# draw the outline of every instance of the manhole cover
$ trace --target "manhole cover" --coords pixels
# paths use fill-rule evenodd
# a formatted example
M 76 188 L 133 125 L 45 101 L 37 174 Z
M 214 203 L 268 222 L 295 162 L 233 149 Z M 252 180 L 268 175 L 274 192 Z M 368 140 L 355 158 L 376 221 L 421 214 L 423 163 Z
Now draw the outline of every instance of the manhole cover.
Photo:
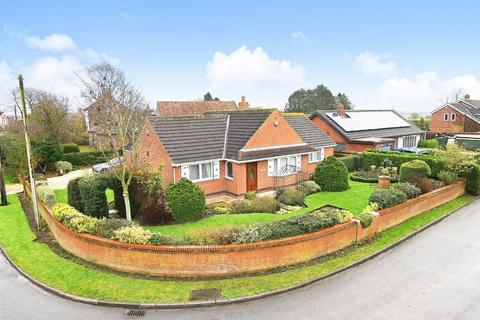
M 131 316 L 142 317 L 146 315 L 146 311 L 141 309 L 131 309 L 133 310 L 128 310 L 126 314 L 127 316 Z
M 221 290 L 216 288 L 212 288 L 208 289 L 202 289 L 194 290 L 190 291 L 190 296 L 189 300 L 191 301 L 200 300 L 217 300 L 221 298 Z

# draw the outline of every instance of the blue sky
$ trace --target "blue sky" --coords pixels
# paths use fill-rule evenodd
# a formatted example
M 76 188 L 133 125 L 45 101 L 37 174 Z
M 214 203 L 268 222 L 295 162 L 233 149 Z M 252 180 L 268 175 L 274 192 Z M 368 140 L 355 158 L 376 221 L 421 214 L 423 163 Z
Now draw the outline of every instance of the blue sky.
M 427 112 L 435 108 L 443 97 L 459 90 L 480 100 L 479 26 L 476 12 L 480 11 L 480 3 L 472 1 L 274 1 L 142 1 L 2 1 L 0 15 L 0 91 L 16 85 L 15 75 L 24 73 L 26 84 L 69 96 L 75 105 L 80 104 L 78 82 L 74 73 L 90 64 L 105 61 L 117 64 L 135 84 L 139 86 L 152 104 L 157 100 L 199 99 L 207 90 L 223 99 L 239 100 L 245 94 L 253 105 L 283 107 L 290 93 L 299 88 L 325 84 L 334 92 L 345 92 L 358 108 L 394 108 L 398 110 Z M 0 100 L 0 109 L 4 109 L 9 100 L 4 96 Z

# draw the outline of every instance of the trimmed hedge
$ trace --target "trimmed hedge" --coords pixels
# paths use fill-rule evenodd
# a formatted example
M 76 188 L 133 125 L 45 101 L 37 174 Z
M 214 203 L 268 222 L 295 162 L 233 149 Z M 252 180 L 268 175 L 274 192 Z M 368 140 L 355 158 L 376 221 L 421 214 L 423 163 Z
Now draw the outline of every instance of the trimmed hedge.
M 392 166 L 400 168 L 403 163 L 408 162 L 414 160 L 422 160 L 426 162 L 429 166 L 431 170 L 432 175 L 436 176 L 440 171 L 445 169 L 446 164 L 432 155 L 420 155 L 408 153 L 403 153 L 388 151 L 372 150 L 368 150 L 363 153 L 363 165 L 364 169 L 369 170 L 372 165 L 374 165 L 378 167 L 383 165 L 384 159 L 388 159 L 392 162 Z
M 80 152 L 80 149 L 78 145 L 74 143 L 70 143 L 72 144 L 66 144 L 62 145 L 64 155 L 65 154 L 67 154 Z
M 460 177 L 465 178 L 466 178 L 467 182 L 466 189 L 470 194 L 476 195 L 480 195 L 480 165 L 475 163 L 469 163 L 462 165 L 458 173 Z
M 402 182 L 407 182 L 411 179 L 415 177 L 427 177 L 431 175 L 431 169 L 425 161 L 419 160 L 414 160 L 404 163 L 400 166 L 400 170 L 399 181 Z
M 75 166 L 91 166 L 96 164 L 105 162 L 114 156 L 114 152 L 105 152 L 105 153 L 98 151 L 94 151 L 92 152 L 80 152 L 65 154 L 63 156 L 63 160 L 69 162 Z
M 426 140 L 422 140 L 418 142 L 417 147 L 421 148 L 438 149 L 439 147 L 439 141 L 435 139 L 428 139 Z
M 393 183 L 392 188 L 397 189 L 405 193 L 408 199 L 414 198 L 419 196 L 421 192 L 421 189 L 412 184 L 407 182 L 408 183 L 400 183 L 394 184 Z
M 407 195 L 402 191 L 391 187 L 389 188 L 381 188 L 375 189 L 372 193 L 369 198 L 369 203 L 377 203 L 380 209 L 388 208 L 403 202 L 407 201 Z
M 299 188 L 293 187 L 288 187 L 284 189 L 277 193 L 277 200 L 284 204 L 298 206 L 303 206 L 304 204 L 304 199 L 305 195 L 303 191 Z
M 80 194 L 79 183 L 81 177 L 77 178 L 69 181 L 67 188 L 68 200 L 68 204 L 75 208 L 77 210 L 81 212 L 85 211 L 84 210 L 83 205 L 82 198 Z
M 344 163 L 343 163 L 334 157 L 328 157 L 316 166 L 314 177 L 316 182 L 320 187 L 322 191 L 331 191 L 336 192 L 343 191 L 349 189 L 349 174 L 347 168 Z
M 276 213 L 280 208 L 280 203 L 275 199 L 268 197 L 258 197 L 251 200 L 238 200 L 232 201 L 231 206 L 231 212 L 236 214 L 249 213 Z
M 363 167 L 362 166 L 363 158 L 361 154 L 353 154 L 345 156 L 336 158 L 339 160 L 343 163 L 344 163 L 347 168 L 349 172 L 353 172 Z
M 189 180 L 184 178 L 176 183 L 169 185 L 166 191 L 168 204 L 172 212 L 173 217 L 177 223 L 181 223 L 190 221 L 194 221 L 202 218 L 205 211 L 205 193 L 200 187 Z
M 85 215 L 100 218 L 108 217 L 108 206 L 105 191 L 109 186 L 109 181 L 104 176 L 100 175 L 89 175 L 81 178 L 78 182 L 78 184 L 83 206 L 83 211 Z

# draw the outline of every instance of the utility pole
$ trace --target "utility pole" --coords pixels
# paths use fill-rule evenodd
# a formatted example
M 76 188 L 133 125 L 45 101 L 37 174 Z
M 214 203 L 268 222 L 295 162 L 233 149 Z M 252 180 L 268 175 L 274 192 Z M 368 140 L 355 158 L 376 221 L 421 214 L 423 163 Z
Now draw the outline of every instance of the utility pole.
M 33 169 L 32 162 L 32 156 L 31 143 L 29 134 L 27 126 L 27 112 L 26 108 L 25 95 L 22 75 L 20 74 L 18 77 L 21 97 L 22 109 L 22 116 L 24 128 L 25 139 L 27 155 L 29 171 L 30 182 L 32 194 L 32 198 L 35 220 L 38 229 L 40 228 L 39 217 L 39 213 L 37 199 L 36 188 Z
M 3 173 L 3 169 L 1 161 L 1 155 L 0 157 L 0 186 L 1 202 L 1 206 L 5 206 L 8 204 L 6 190 L 5 182 Z

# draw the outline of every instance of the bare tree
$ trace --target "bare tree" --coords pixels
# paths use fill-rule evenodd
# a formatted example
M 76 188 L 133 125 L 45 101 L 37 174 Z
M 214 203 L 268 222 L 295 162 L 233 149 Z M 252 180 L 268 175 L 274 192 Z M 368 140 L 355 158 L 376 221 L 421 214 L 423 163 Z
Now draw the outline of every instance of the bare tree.
M 444 104 L 453 103 L 457 102 L 463 98 L 464 96 L 464 90 L 461 88 L 453 91 L 450 95 L 446 95 L 442 98 L 439 100 Z
M 109 64 L 103 63 L 86 68 L 84 77 L 79 75 L 82 86 L 82 96 L 89 105 L 95 104 L 98 111 L 96 116 L 103 135 L 107 140 L 112 150 L 118 158 L 125 156 L 121 162 L 118 169 L 112 170 L 121 182 L 127 220 L 131 221 L 131 208 L 128 189 L 133 177 L 133 174 L 139 166 L 139 159 L 137 149 L 137 144 L 139 136 L 139 132 L 144 123 L 146 114 L 146 104 L 145 100 L 139 91 L 130 82 L 126 80 L 124 73 L 120 70 Z

